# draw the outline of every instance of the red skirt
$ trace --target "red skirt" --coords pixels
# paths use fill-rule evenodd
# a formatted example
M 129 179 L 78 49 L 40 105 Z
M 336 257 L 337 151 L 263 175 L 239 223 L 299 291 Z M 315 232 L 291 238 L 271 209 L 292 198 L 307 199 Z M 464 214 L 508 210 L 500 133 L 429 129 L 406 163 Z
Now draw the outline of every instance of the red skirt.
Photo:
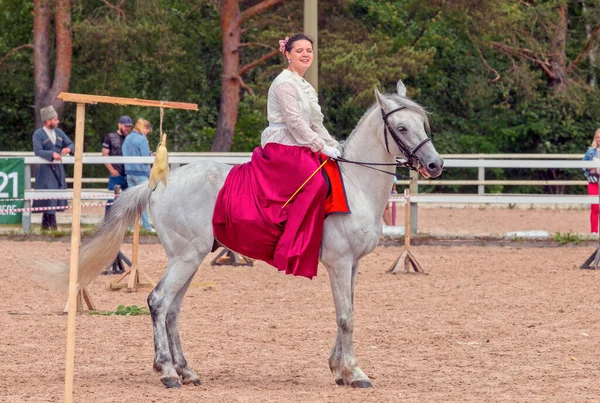
M 317 155 L 308 148 L 270 143 L 263 147 L 257 147 L 254 151 L 250 162 L 236 166 L 232 169 L 218 195 L 212 222 L 215 238 L 226 247 L 249 257 L 262 260 L 289 274 L 311 278 L 317 274 L 317 270 L 325 216 L 325 201 L 327 186 L 322 174 L 315 174 L 285 208 L 281 208 L 293 194 L 320 165 Z

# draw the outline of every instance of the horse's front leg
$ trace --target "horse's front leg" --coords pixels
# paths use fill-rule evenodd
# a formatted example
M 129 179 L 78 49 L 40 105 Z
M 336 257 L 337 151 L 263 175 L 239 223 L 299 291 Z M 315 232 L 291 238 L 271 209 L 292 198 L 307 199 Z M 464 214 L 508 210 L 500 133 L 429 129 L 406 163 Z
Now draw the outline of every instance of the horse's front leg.
M 336 310 L 336 320 L 338 328 L 336 338 L 336 342 L 332 351 L 329 362 L 332 370 L 336 375 L 336 383 L 349 385 L 353 387 L 365 388 L 372 387 L 371 381 L 368 377 L 359 367 L 356 360 L 354 352 L 353 341 L 354 319 L 353 314 L 353 285 L 355 265 L 351 262 L 339 260 L 335 265 L 328 266 L 328 270 L 331 284 L 333 297 Z

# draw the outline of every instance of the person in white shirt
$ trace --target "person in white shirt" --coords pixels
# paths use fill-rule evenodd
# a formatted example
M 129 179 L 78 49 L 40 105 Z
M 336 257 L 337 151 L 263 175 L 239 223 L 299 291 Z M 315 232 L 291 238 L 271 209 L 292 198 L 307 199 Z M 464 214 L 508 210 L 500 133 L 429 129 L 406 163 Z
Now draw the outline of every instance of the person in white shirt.
M 246 256 L 262 260 L 289 274 L 304 276 L 310 278 L 316 275 L 325 216 L 326 182 L 321 173 L 316 173 L 303 187 L 302 185 L 320 166 L 319 154 L 323 159 L 340 157 L 342 153 L 337 149 L 338 143 L 323 126 L 323 117 L 315 89 L 302 77 L 313 62 L 313 40 L 304 34 L 298 34 L 280 41 L 280 49 L 286 60 L 286 67 L 274 80 L 269 89 L 267 113 L 269 125 L 261 134 L 261 147 L 255 148 L 250 162 L 232 168 L 218 197 L 213 218 L 214 236 L 219 243 Z M 285 205 L 301 186 L 300 191 Z
M 34 154 L 39 157 L 51 161 L 61 162 L 64 155 L 72 154 L 74 150 L 74 144 L 64 132 L 58 128 L 59 121 L 57 112 L 52 106 L 48 106 L 41 109 L 40 112 L 44 126 L 36 130 L 33 134 L 32 138 Z M 66 177 L 64 168 L 62 164 L 45 164 L 38 166 L 36 174 L 35 189 L 66 189 Z M 56 211 L 68 205 L 66 200 L 35 200 L 33 204 L 33 208 L 43 207 L 55 209 L 42 211 L 42 230 L 57 230 Z

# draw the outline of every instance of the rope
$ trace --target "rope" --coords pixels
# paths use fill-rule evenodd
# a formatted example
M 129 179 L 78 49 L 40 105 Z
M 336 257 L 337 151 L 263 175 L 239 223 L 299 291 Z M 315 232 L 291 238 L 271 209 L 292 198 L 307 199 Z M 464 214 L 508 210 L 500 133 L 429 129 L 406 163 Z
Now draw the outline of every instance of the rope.
M 358 165 L 370 169 L 389 175 L 393 176 L 397 179 L 402 179 L 404 180 L 411 179 L 410 176 L 407 176 L 400 174 L 389 172 L 375 167 L 372 165 L 379 166 L 394 166 L 398 168 L 407 167 L 404 162 L 398 161 L 398 159 L 396 163 L 376 163 L 348 160 L 342 157 L 336 159 L 336 161 L 344 163 L 348 163 Z
M 74 206 L 54 206 L 50 207 L 43 207 L 29 208 L 7 209 L 0 209 L 0 215 L 6 215 L 15 213 L 26 212 L 44 211 L 55 210 L 63 210 L 72 209 Z M 96 207 L 109 206 L 114 203 L 93 203 L 91 204 L 82 204 L 80 208 L 89 207 Z
M 74 196 L 64 196 L 66 197 L 54 198 L 40 198 L 36 197 L 24 198 L 4 198 L 0 199 L 0 203 L 7 201 L 9 202 L 14 201 L 22 201 L 45 200 L 72 200 Z M 114 194 L 99 194 L 95 195 L 89 195 L 83 196 L 80 198 L 91 200 L 103 199 L 114 198 Z
M 164 114 L 164 110 L 162 106 L 163 105 L 163 101 L 161 101 L 160 113 L 159 130 L 159 135 L 160 133 L 159 139 L 162 139 L 162 133 L 163 135 L 162 126 Z

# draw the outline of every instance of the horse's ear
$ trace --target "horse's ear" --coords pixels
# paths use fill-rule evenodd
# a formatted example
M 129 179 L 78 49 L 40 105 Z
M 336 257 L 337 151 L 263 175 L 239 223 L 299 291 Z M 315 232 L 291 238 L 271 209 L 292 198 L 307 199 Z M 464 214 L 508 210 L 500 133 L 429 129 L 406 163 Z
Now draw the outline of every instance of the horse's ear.
M 406 97 L 406 88 L 401 79 L 397 83 L 397 93 L 402 97 Z
M 377 87 L 375 87 L 374 90 L 376 99 L 378 104 L 379 104 L 380 108 L 385 109 L 385 103 L 383 95 L 379 92 Z

